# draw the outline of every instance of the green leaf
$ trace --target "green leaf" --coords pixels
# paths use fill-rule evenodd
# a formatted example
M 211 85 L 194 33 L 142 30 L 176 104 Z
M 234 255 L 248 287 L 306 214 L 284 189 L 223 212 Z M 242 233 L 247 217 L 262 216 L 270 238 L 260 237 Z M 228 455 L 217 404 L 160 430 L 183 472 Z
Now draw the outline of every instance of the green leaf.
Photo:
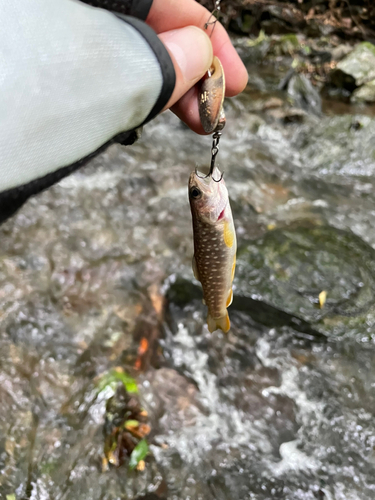
M 138 388 L 135 380 L 127 374 L 124 372 L 115 372 L 117 376 L 117 380 L 122 382 L 127 392 L 132 393 L 138 393 Z
M 136 420 L 127 420 L 126 422 L 125 420 L 124 427 L 137 427 L 139 426 L 139 422 Z
M 149 450 L 147 442 L 144 438 L 136 446 L 132 452 L 130 458 L 129 467 L 130 469 L 134 469 L 140 461 L 144 459 L 147 455 Z
M 10 495 L 6 495 L 6 500 L 16 500 L 16 495 L 14 494 L 8 494 Z
M 98 382 L 98 391 L 101 392 L 108 387 L 115 391 L 118 382 L 122 382 L 127 392 L 132 393 L 138 393 L 138 388 L 135 380 L 129 375 L 125 372 L 117 369 L 112 369 L 101 377 Z

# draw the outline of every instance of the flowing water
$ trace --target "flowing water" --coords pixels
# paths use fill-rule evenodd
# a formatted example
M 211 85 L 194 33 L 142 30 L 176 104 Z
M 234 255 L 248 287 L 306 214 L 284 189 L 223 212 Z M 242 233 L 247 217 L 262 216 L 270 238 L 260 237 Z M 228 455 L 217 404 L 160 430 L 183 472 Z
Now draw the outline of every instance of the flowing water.
M 209 163 L 210 138 L 196 136 L 167 113 L 145 127 L 142 140 L 130 148 L 113 146 L 80 171 L 31 201 L 0 229 L 0 493 L 1 499 L 70 500 L 245 500 L 249 499 L 328 500 L 375 499 L 375 139 L 375 120 L 366 108 L 341 107 L 330 100 L 323 102 L 323 116 L 292 107 L 285 92 L 278 90 L 279 68 L 249 65 L 250 83 L 245 94 L 226 103 L 227 123 L 217 161 L 225 173 L 238 235 L 238 260 L 229 334 L 208 333 L 200 287 L 191 270 L 193 247 L 187 188 L 188 173 Z M 129 471 L 126 464 L 102 471 L 106 403 L 113 390 L 97 391 L 97 376 L 119 366 L 137 379 L 141 403 L 148 413 L 150 451 L 144 471 Z M 147 350 L 139 350 L 141 340 L 147 339 Z M 318 300 L 324 290 L 327 301 Z

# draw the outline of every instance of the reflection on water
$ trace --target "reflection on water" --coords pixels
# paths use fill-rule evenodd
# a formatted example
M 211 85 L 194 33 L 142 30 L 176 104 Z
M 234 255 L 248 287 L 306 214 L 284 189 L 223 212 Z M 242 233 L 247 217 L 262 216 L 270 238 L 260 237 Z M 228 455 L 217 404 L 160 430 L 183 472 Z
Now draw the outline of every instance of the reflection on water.
M 226 104 L 228 120 L 218 160 L 225 173 L 238 232 L 239 249 L 234 302 L 230 309 L 232 328 L 228 335 L 207 332 L 200 288 L 191 273 L 192 237 L 186 186 L 189 172 L 209 162 L 210 138 L 195 136 L 167 113 L 146 127 L 142 141 L 130 148 L 111 147 L 90 165 L 30 202 L 10 221 L 1 227 L 0 274 L 0 493 L 3 498 L 64 499 L 192 499 L 217 500 L 250 499 L 326 500 L 373 499 L 375 494 L 375 356 L 374 352 L 375 226 L 375 120 L 363 110 L 350 115 L 330 103 L 330 113 L 320 118 L 294 109 L 285 92 L 276 89 L 277 74 L 267 69 L 266 75 L 253 67 L 250 91 Z M 96 377 L 119 365 L 138 380 L 142 406 L 148 413 L 150 451 L 144 472 L 128 471 L 125 465 L 102 472 L 103 434 L 107 400 L 114 392 L 96 390 Z M 327 302 L 319 308 L 319 292 L 327 291 Z

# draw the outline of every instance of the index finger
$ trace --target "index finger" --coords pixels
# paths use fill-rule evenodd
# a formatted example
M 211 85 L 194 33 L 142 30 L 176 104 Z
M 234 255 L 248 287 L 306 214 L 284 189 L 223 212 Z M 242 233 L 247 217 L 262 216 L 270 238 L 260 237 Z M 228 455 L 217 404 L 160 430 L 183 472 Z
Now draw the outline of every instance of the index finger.
M 210 16 L 210 12 L 194 0 L 154 0 L 146 21 L 158 34 L 163 32 L 181 28 L 186 26 L 193 25 L 203 29 Z M 226 96 L 230 97 L 238 94 L 244 89 L 247 83 L 248 77 L 246 69 L 233 46 L 227 33 L 223 26 L 218 21 L 216 24 L 208 26 L 207 33 L 211 38 L 214 55 L 218 56 L 223 66 L 226 79 Z

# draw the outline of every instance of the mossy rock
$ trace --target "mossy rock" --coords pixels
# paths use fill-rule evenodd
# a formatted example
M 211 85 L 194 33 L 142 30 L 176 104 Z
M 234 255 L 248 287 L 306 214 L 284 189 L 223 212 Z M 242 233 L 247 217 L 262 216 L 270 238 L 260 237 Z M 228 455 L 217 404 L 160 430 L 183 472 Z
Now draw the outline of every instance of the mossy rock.
M 375 79 L 375 45 L 368 42 L 364 42 L 357 45 L 354 50 L 338 63 L 336 68 L 331 75 L 331 82 L 337 87 L 346 89 L 352 92 L 355 88 Z
M 272 44 L 270 52 L 276 56 L 284 55 L 288 55 L 296 53 L 301 47 L 301 45 L 296 34 L 291 33 L 289 34 L 282 35 L 277 39 L 272 41 Z

